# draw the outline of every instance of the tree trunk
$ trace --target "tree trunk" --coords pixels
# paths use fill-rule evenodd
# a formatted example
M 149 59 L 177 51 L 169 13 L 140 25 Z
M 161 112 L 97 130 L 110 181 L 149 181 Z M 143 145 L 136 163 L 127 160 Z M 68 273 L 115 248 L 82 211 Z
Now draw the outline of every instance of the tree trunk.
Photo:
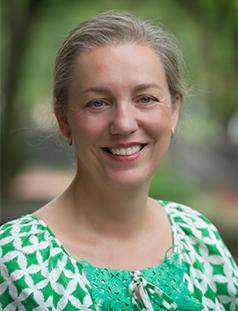
M 4 79 L 2 87 L 3 93 L 3 99 L 1 127 L 1 194 L 2 200 L 4 201 L 9 198 L 8 189 L 12 176 L 17 172 L 24 162 L 24 157 L 25 147 L 20 139 L 15 139 L 14 131 L 19 128 L 21 120 L 21 109 L 18 105 L 16 97 L 19 87 L 21 72 L 22 59 L 27 48 L 33 24 L 34 24 L 36 15 L 39 10 L 39 6 L 44 1 L 34 0 L 25 1 L 9 0 L 2 3 L 2 10 L 3 14 L 2 19 L 8 38 L 8 42 L 6 59 L 5 72 L 3 73 Z

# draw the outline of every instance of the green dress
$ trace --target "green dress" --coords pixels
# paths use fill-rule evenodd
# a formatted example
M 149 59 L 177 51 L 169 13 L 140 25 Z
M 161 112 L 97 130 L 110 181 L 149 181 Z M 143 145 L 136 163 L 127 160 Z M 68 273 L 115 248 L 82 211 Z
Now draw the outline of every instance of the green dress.
M 42 311 L 47 310 L 103 310 L 152 310 L 229 310 L 234 311 L 238 310 L 238 284 L 237 271 L 234 260 L 221 239 L 215 227 L 204 216 L 188 207 L 177 203 L 159 201 L 165 209 L 169 217 L 172 229 L 174 246 L 165 256 L 164 261 L 156 266 L 137 271 L 115 270 L 93 266 L 85 260 L 76 261 L 65 249 L 44 221 L 33 215 L 27 215 L 7 223 L 0 227 L 0 310 L 9 311 L 17 310 L 21 311 L 26 310 Z

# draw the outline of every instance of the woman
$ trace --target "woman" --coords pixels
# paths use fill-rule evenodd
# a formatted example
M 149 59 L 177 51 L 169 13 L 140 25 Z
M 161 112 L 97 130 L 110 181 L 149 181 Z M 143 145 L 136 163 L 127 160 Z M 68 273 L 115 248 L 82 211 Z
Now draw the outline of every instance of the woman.
M 238 305 L 236 300 L 237 288 L 234 261 L 213 225 L 202 215 L 188 207 L 175 203 L 154 200 L 148 197 L 151 179 L 167 149 L 178 122 L 180 107 L 184 91 L 181 77 L 179 53 L 171 37 L 160 28 L 127 13 L 114 11 L 100 14 L 82 23 L 69 34 L 58 54 L 55 67 L 54 110 L 61 131 L 75 151 L 77 169 L 74 180 L 64 193 L 32 215 L 28 215 L 3 225 L 1 229 L 1 253 L 0 302 L 3 310 L 69 310 L 236 310 Z

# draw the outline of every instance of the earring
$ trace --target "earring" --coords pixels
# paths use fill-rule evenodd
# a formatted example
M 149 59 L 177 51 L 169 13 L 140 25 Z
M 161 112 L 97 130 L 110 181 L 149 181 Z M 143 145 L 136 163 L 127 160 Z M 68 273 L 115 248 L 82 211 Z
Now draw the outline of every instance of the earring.
M 72 137 L 71 136 L 68 142 L 70 147 L 71 145 L 72 147 Z
M 171 137 L 172 139 L 175 133 L 175 130 L 172 126 L 171 131 Z

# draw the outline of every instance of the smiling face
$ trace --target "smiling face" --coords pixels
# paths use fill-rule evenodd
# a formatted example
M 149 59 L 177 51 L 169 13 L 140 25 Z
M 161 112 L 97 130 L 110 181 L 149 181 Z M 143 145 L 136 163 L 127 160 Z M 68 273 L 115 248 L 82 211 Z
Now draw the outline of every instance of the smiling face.
M 96 48 L 79 54 L 74 63 L 72 81 L 69 88 L 68 97 L 68 108 L 66 117 L 62 117 L 56 110 L 56 115 L 63 134 L 67 137 L 71 136 L 74 144 L 80 180 L 87 182 L 111 186 L 115 185 L 123 187 L 148 185 L 152 177 L 169 145 L 171 134 L 171 129 L 176 127 L 179 113 L 179 95 L 176 100 L 172 105 L 163 67 L 158 57 L 149 46 L 129 43 L 121 45 Z

